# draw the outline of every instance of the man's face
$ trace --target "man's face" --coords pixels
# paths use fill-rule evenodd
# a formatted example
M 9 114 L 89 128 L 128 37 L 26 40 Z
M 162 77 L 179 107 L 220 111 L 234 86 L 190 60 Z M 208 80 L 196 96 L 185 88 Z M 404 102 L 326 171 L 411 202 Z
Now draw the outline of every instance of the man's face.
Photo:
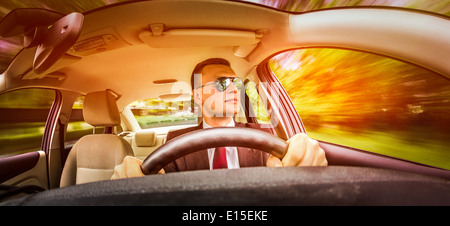
M 208 65 L 203 68 L 202 73 L 202 79 L 201 83 L 203 88 L 194 89 L 194 100 L 197 104 L 202 106 L 202 113 L 207 117 L 232 117 L 239 112 L 240 104 L 240 93 L 239 91 L 232 82 L 225 91 L 219 91 L 216 86 L 215 82 L 218 78 L 223 77 L 237 77 L 235 72 L 229 67 L 225 65 Z

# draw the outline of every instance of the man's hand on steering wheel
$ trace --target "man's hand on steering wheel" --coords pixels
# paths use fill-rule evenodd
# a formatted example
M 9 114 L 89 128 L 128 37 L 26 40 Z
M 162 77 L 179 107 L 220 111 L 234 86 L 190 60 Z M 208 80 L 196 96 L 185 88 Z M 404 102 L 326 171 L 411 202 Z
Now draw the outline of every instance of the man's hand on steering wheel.
M 141 166 L 143 161 L 137 158 L 130 156 L 126 156 L 121 164 L 116 166 L 114 169 L 114 173 L 112 177 L 110 178 L 113 180 L 117 179 L 130 178 L 137 177 L 141 177 L 146 176 L 142 173 L 141 168 Z M 165 174 L 164 169 L 162 169 L 157 173 L 160 174 Z
M 320 147 L 318 141 L 310 138 L 304 133 L 298 133 L 289 139 L 287 142 L 289 146 L 285 156 L 281 160 L 275 156 L 271 155 L 267 161 L 266 165 L 269 167 L 296 166 L 327 166 L 328 164 L 325 154 L 324 150 Z

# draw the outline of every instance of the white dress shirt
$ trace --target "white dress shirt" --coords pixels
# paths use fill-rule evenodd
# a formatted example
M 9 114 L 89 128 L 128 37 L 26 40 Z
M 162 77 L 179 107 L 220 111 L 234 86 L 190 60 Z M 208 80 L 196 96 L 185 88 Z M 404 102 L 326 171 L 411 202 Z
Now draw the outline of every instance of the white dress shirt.
M 226 148 L 226 152 L 227 162 L 228 169 L 235 169 L 240 168 L 237 149 L 236 147 L 224 147 Z M 209 148 L 208 150 L 207 148 L 209 161 L 210 170 L 213 170 L 213 164 L 215 148 Z M 209 128 L 213 128 L 209 125 L 208 125 L 203 119 L 203 129 Z M 230 120 L 232 121 L 225 127 L 235 127 L 235 123 L 234 120 Z

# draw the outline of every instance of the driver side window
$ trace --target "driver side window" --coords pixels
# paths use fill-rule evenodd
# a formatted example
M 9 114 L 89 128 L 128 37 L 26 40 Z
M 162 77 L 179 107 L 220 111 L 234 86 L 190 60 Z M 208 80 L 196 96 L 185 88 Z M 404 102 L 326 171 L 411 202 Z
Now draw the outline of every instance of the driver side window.
M 273 57 L 268 64 L 270 68 L 280 81 L 292 100 L 310 137 L 320 140 L 364 150 L 450 170 L 450 126 L 450 79 L 420 67 L 378 55 L 348 50 L 320 48 L 312 48 L 289 51 Z

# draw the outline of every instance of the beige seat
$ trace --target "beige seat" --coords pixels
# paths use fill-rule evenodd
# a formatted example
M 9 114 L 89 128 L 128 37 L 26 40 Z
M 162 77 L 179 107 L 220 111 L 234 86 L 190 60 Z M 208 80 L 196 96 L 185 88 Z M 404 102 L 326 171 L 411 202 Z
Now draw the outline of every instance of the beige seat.
M 164 135 L 159 135 L 154 132 L 155 131 L 145 130 L 140 130 L 135 133 L 134 137 L 131 141 L 131 145 L 134 153 L 134 156 L 139 159 L 143 160 L 150 154 L 160 146 L 164 143 L 166 136 Z
M 128 155 L 133 156 L 133 152 L 129 143 L 124 139 L 114 134 L 95 134 L 85 136 L 78 140 L 74 145 L 68 156 L 61 176 L 60 187 L 103 180 L 109 180 L 113 174 L 115 165 L 122 163 L 124 157 Z M 85 121 L 93 126 L 104 126 L 105 128 L 120 125 L 120 116 L 114 96 L 108 91 L 101 91 L 87 94 L 84 101 L 83 114 Z

